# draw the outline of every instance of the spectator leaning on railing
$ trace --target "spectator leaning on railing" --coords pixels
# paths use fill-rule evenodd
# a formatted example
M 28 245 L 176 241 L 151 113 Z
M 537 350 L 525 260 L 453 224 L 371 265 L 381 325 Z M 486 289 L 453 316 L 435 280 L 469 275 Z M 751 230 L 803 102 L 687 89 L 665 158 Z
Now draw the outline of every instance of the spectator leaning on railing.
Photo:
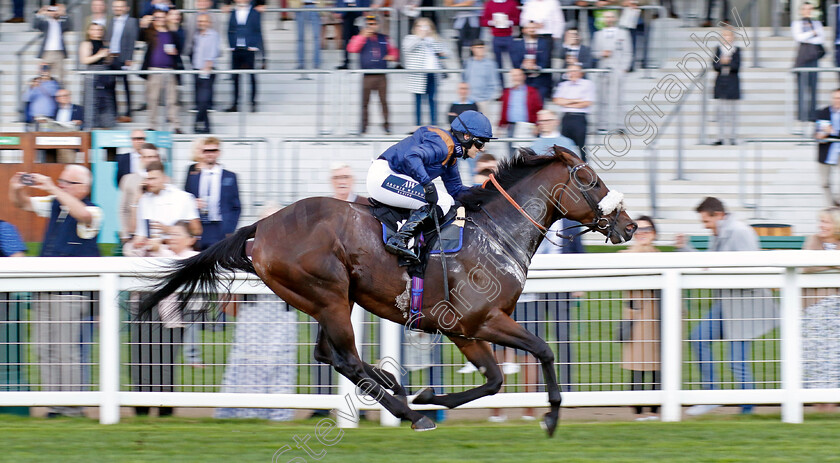
M 824 45 L 825 35 L 822 23 L 818 20 L 812 19 L 813 7 L 810 2 L 803 2 L 800 7 L 800 19 L 791 23 L 791 33 L 798 46 L 794 67 L 800 68 L 805 67 L 818 67 L 819 60 L 825 53 Z M 814 72 L 797 73 L 798 103 L 798 121 L 813 121 L 815 116 L 818 73 Z
M 89 200 L 92 177 L 91 172 L 83 166 L 72 164 L 66 166 L 55 184 L 49 176 L 39 174 L 18 172 L 10 179 L 9 194 L 11 202 L 18 208 L 49 218 L 40 253 L 44 257 L 95 257 L 100 255 L 97 242 L 102 216 L 102 210 Z M 40 368 L 40 380 L 43 390 L 82 390 L 87 375 L 89 359 L 83 359 L 80 343 L 83 321 L 90 316 L 92 308 L 86 297 L 79 294 L 66 294 L 46 293 L 37 296 L 38 302 L 34 305 L 33 332 Z M 50 407 L 48 417 L 61 416 L 82 416 L 81 407 L 63 407 Z M 32 197 L 26 192 L 26 186 L 45 191 L 48 196 Z

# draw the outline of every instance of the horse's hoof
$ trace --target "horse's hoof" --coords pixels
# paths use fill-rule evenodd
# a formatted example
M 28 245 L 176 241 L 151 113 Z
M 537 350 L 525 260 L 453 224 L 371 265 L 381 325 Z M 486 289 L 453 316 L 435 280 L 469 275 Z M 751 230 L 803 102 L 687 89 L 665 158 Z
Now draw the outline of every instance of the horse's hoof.
M 558 422 L 557 416 L 554 416 L 550 413 L 545 413 L 543 420 L 540 424 L 543 429 L 548 433 L 548 437 L 552 437 L 556 429 Z
M 412 424 L 412 429 L 419 432 L 426 431 L 430 431 L 436 429 L 436 425 L 432 420 L 425 416 L 424 416 Z
M 434 392 L 433 388 L 427 387 L 422 390 L 417 395 L 412 402 L 414 404 L 432 404 L 434 399 L 436 396 Z

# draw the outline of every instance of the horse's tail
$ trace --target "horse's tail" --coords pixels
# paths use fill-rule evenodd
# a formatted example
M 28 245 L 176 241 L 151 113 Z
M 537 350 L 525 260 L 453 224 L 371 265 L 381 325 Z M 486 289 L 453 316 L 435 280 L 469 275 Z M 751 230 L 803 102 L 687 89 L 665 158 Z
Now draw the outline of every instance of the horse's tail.
M 191 298 L 196 294 L 208 294 L 216 292 L 216 285 L 223 280 L 222 272 L 227 271 L 241 271 L 257 274 L 245 250 L 246 242 L 254 237 L 259 221 L 249 226 L 241 228 L 230 236 L 214 244 L 202 252 L 192 257 L 176 261 L 169 265 L 169 270 L 161 276 L 162 281 L 154 287 L 154 291 L 140 301 L 139 313 L 141 316 L 149 314 L 152 308 L 158 304 L 163 299 L 183 287 L 179 304 L 179 310 L 183 312 Z

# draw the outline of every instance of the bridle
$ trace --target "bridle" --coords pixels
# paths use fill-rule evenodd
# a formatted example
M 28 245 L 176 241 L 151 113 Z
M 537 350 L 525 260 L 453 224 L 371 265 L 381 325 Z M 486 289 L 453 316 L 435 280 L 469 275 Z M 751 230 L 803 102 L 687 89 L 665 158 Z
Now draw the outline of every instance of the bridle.
M 618 217 L 624 208 L 623 203 L 623 194 L 616 191 L 611 191 L 598 202 L 591 194 L 591 188 L 582 188 L 583 183 L 576 177 L 581 169 L 588 167 L 584 162 L 573 167 L 566 167 L 569 171 L 569 177 L 564 184 L 557 201 L 558 205 L 562 203 L 563 195 L 568 187 L 570 182 L 574 179 L 582 196 L 594 214 L 593 222 L 582 223 L 561 229 L 556 232 L 557 237 L 570 241 L 577 237 L 589 232 L 598 232 L 603 231 L 606 236 L 607 243 L 614 234 L 623 240 L 618 230 Z M 534 220 L 501 186 L 492 173 L 488 179 L 507 201 L 542 232 L 546 240 L 558 247 L 564 246 L 553 241 L 548 236 L 549 229 Z M 564 235 L 566 230 L 582 228 L 582 230 L 572 235 Z

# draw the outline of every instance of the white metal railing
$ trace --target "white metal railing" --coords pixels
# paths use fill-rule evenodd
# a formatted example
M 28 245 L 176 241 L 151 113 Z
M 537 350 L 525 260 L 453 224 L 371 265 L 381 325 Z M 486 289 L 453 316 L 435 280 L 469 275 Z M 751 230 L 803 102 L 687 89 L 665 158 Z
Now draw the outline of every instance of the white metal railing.
M 838 402 L 840 388 L 803 389 L 802 334 L 803 289 L 827 288 L 836 293 L 840 283 L 836 274 L 802 273 L 802 267 L 840 266 L 840 253 L 817 251 L 768 251 L 733 253 L 660 253 L 641 256 L 632 254 L 536 255 L 530 267 L 525 293 L 589 292 L 589 300 L 597 300 L 603 292 L 619 292 L 611 299 L 622 299 L 621 291 L 644 290 L 658 291 L 661 316 L 661 389 L 641 391 L 575 388 L 564 394 L 563 406 L 600 406 L 661 405 L 663 421 L 680 421 L 682 404 L 782 404 L 782 421 L 795 423 L 803 420 L 803 403 Z M 119 421 L 119 406 L 238 407 L 271 408 L 335 408 L 348 417 L 339 421 L 344 426 L 353 426 L 351 403 L 358 409 L 379 409 L 378 405 L 355 397 L 355 389 L 347 380 L 339 379 L 338 394 L 274 394 L 199 392 L 131 392 L 119 383 L 122 364 L 120 292 L 141 290 L 150 283 L 140 277 L 156 276 L 161 261 L 132 258 L 5 258 L 0 269 L 0 293 L 50 291 L 93 291 L 99 304 L 98 369 L 98 391 L 0 391 L 0 406 L 37 406 L 68 405 L 100 407 L 100 423 L 107 424 Z M 781 308 L 773 318 L 779 329 L 767 340 L 775 345 L 766 359 L 754 360 L 778 367 L 778 373 L 758 389 L 695 390 L 683 376 L 694 366 L 685 351 L 690 342 L 683 334 L 693 318 L 683 314 L 690 300 L 699 299 L 686 292 L 767 287 Z M 399 373 L 401 361 L 401 326 L 388 322 L 378 324 L 378 335 L 363 334 L 363 326 L 376 327 L 376 320 L 357 309 L 352 317 L 359 345 L 364 337 L 376 352 L 365 360 L 389 359 L 392 372 Z M 546 392 L 503 392 L 465 405 L 461 408 L 547 407 Z M 234 294 L 269 294 L 267 288 L 250 278 L 232 286 Z M 617 362 L 607 355 L 601 359 L 579 357 L 572 363 L 608 366 Z M 607 327 L 605 335 L 586 341 L 609 349 L 613 344 Z M 590 311 L 591 322 L 608 327 L 614 315 L 598 318 L 598 311 Z M 398 425 L 388 413 L 382 413 L 382 424 Z M 434 364 L 449 369 L 463 358 Z M 442 375 L 443 381 L 451 381 L 451 375 Z M 718 296 L 704 295 L 708 302 Z M 548 326 L 557 320 L 542 320 Z M 549 343 L 556 346 L 559 340 L 553 338 Z M 538 380 L 525 384 L 537 387 Z M 432 406 L 417 406 L 421 409 L 437 408 Z

